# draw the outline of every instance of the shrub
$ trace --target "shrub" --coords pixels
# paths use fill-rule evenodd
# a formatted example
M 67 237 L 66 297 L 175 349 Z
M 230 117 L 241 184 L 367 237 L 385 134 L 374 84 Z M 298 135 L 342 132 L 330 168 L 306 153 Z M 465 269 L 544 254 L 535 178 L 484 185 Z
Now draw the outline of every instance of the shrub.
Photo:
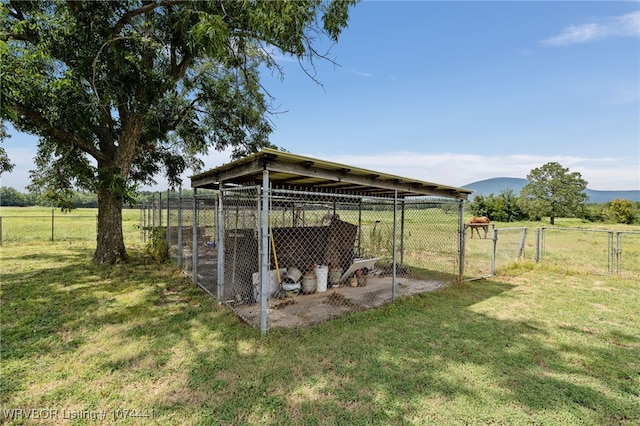
M 166 262 L 169 258 L 169 248 L 167 242 L 166 233 L 166 229 L 162 227 L 156 227 L 154 228 L 149 228 L 150 232 L 150 236 L 147 242 L 146 250 L 147 254 L 151 255 L 157 263 L 162 263 Z

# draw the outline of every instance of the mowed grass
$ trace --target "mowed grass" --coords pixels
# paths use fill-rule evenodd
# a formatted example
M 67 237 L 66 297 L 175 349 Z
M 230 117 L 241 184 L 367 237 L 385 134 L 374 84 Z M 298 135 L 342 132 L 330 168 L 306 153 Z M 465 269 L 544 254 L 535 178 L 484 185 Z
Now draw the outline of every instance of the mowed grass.
M 61 413 L 106 412 L 108 417 L 119 414 L 118 424 L 342 424 L 346 425 L 397 424 L 640 424 L 640 284 L 637 279 L 589 275 L 569 267 L 562 271 L 528 263 L 515 264 L 501 271 L 502 276 L 465 283 L 304 329 L 274 330 L 266 336 L 240 322 L 228 309 L 221 307 L 171 265 L 158 266 L 144 253 L 134 226 L 125 226 L 131 261 L 111 267 L 91 265 L 93 242 L 15 243 L 0 247 L 2 279 L 0 320 L 2 325 L 2 423 L 30 423 L 9 419 L 9 409 L 58 409 L 58 417 L 49 421 L 68 424 Z M 123 416 L 124 410 L 142 410 L 143 418 Z M 96 424 L 91 419 L 75 419 L 74 424 Z

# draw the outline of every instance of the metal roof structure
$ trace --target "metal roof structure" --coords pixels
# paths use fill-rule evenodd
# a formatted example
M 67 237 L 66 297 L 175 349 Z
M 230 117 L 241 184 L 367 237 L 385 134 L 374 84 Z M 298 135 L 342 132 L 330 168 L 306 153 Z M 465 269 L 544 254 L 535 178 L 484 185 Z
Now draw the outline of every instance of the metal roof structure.
M 368 196 L 393 196 L 397 193 L 398 198 L 418 196 L 432 196 L 461 199 L 466 200 L 472 190 L 443 185 L 374 171 L 266 148 L 259 152 L 191 177 L 191 188 L 220 189 L 220 183 L 242 185 L 261 184 L 264 170 L 269 171 L 268 178 L 270 183 L 279 186 L 290 186 L 303 189 L 333 191 Z

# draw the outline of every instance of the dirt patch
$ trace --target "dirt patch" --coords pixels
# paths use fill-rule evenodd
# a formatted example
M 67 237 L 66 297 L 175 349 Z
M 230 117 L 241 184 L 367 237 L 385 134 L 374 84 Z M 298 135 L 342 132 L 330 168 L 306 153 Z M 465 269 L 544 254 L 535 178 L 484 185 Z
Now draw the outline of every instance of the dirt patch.
M 270 299 L 268 307 L 268 328 L 281 327 L 295 327 L 312 325 L 348 314 L 362 311 L 389 303 L 394 299 L 392 277 L 375 275 L 369 275 L 368 285 L 355 287 L 345 286 L 333 288 L 328 291 L 290 297 L 283 299 Z M 407 297 L 418 294 L 434 291 L 447 285 L 447 281 L 429 280 L 415 280 L 398 277 L 395 297 Z M 237 304 L 228 304 L 241 319 L 254 326 L 259 326 L 261 319 L 259 303 L 249 303 Z
M 340 293 L 333 292 L 322 302 L 332 306 L 339 307 L 343 307 L 347 306 L 350 307 L 359 306 L 352 300 L 346 297 Z
M 272 308 L 273 309 L 277 310 L 282 309 L 288 306 L 292 305 L 296 303 L 294 299 L 290 298 L 291 299 L 286 299 L 278 303 L 273 305 Z

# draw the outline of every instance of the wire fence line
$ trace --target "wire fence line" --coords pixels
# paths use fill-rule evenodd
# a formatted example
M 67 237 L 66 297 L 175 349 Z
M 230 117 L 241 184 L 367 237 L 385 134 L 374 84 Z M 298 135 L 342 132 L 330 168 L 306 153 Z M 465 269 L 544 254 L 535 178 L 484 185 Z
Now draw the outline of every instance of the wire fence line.
M 499 275 L 501 270 L 519 262 L 530 261 L 561 270 L 575 270 L 587 273 L 636 277 L 640 275 L 640 231 L 619 231 L 581 228 L 545 227 L 530 229 L 526 227 L 496 228 L 492 223 L 487 238 L 473 238 L 467 233 L 464 239 L 464 279 L 470 280 Z M 167 236 L 175 258 L 189 273 L 195 272 L 197 277 L 210 275 L 215 268 L 216 246 L 223 236 L 217 234 L 218 215 L 222 214 L 217 195 L 210 194 L 198 197 L 195 202 L 190 198 L 172 197 L 168 194 L 141 206 L 141 238 L 147 238 L 144 230 L 157 226 L 168 226 L 170 230 Z M 425 217 L 413 217 L 408 213 L 408 220 L 401 221 L 403 227 L 398 256 L 399 263 L 435 260 L 437 267 L 438 257 L 433 254 L 439 251 L 438 246 L 427 248 L 420 229 L 420 221 L 430 220 Z M 369 249 L 389 254 L 390 250 L 384 247 L 391 239 L 393 230 L 389 223 L 375 219 L 371 225 L 366 225 L 357 234 L 356 256 L 366 255 L 362 242 L 368 238 Z M 273 226 L 312 220 L 321 221 L 318 211 L 325 215 L 332 208 L 322 205 L 311 210 L 278 208 L 270 218 Z M 257 220 L 257 212 L 253 203 L 243 209 L 235 207 L 234 223 L 225 222 L 225 228 L 246 227 Z M 194 260 L 192 256 L 193 245 L 199 243 L 202 249 Z M 197 225 L 195 236 L 192 231 L 194 218 Z M 177 244 L 181 228 L 183 244 Z M 216 293 L 215 288 L 208 288 L 212 295 Z M 348 207 L 343 214 L 350 215 Z M 450 233 L 455 234 L 456 230 L 451 228 Z M 434 240 L 435 233 L 429 239 Z
M 640 230 L 621 231 L 579 228 L 545 227 L 535 228 L 518 227 L 496 228 L 492 223 L 487 238 L 471 238 L 468 233 L 465 238 L 464 279 L 475 279 L 497 275 L 515 262 L 530 261 L 561 270 L 574 270 L 601 275 L 640 276 Z M 157 227 L 168 228 L 167 238 L 173 259 L 190 274 L 195 271 L 196 278 L 217 274 L 216 266 L 217 242 L 221 240 L 217 232 L 218 199 L 216 194 L 200 195 L 196 198 L 165 194 L 160 194 L 152 200 L 132 207 L 139 212 L 139 233 L 141 241 L 146 242 L 152 229 Z M 97 229 L 97 214 L 67 214 L 53 208 L 50 214 L 24 215 L 0 215 L 0 245 L 34 241 L 95 241 Z M 420 221 L 415 219 L 405 223 L 403 247 L 400 251 L 400 263 L 433 258 L 425 249 L 424 243 L 415 238 L 420 233 L 414 229 Z M 392 227 L 388 224 L 374 221 L 370 228 L 357 235 L 359 255 L 365 255 L 362 240 L 367 232 L 376 236 L 368 242 L 369 246 L 377 244 L 379 249 L 391 237 Z M 271 217 L 273 227 L 289 222 L 319 220 L 318 213 L 323 209 L 293 211 L 281 209 Z M 255 213 L 244 212 L 236 218 L 241 226 L 256 220 Z M 197 259 L 192 259 L 194 240 L 200 248 Z M 215 295 L 216 287 L 208 283 L 208 291 Z M 193 233 L 194 222 L 198 226 Z
M 51 213 L 46 215 L 0 215 L 0 246 L 4 243 L 35 241 L 67 241 L 95 239 L 97 231 L 97 215 L 75 214 L 71 215 L 52 208 Z
M 515 263 L 528 261 L 537 263 L 552 269 L 602 275 L 618 275 L 623 277 L 636 278 L 640 275 L 640 231 L 622 231 L 580 228 L 545 227 L 537 228 L 532 231 L 525 227 L 515 228 L 494 228 L 488 238 L 466 239 L 465 267 L 466 275 L 469 279 L 476 279 L 499 275 L 502 268 L 507 268 Z

